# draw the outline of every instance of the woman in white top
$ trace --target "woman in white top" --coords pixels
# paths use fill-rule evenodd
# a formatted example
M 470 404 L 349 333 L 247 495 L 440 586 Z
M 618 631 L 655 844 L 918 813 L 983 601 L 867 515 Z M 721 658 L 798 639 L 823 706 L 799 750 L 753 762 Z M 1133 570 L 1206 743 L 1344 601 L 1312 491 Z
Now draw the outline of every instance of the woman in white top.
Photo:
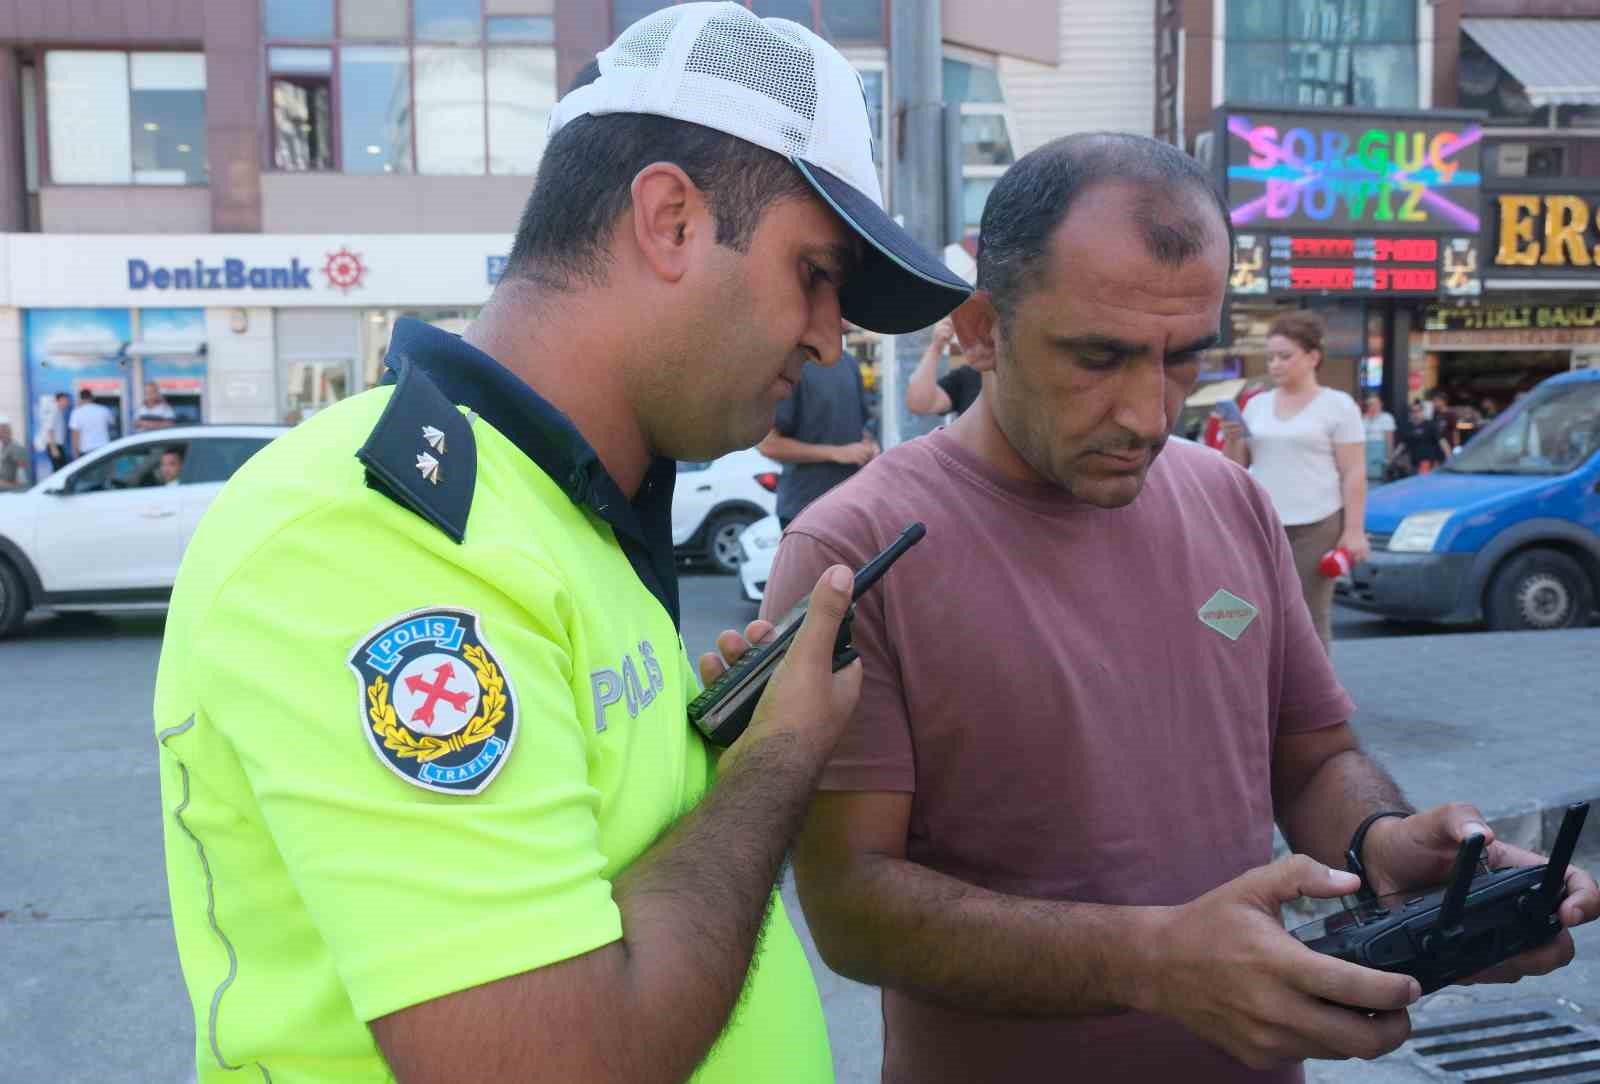
M 1251 398 L 1243 413 L 1244 425 L 1224 424 L 1225 455 L 1248 468 L 1268 492 L 1287 532 L 1306 603 L 1325 648 L 1331 643 L 1330 613 L 1334 581 L 1322 574 L 1317 566 L 1324 552 L 1342 545 L 1358 563 L 1370 554 L 1363 527 L 1366 492 L 1365 433 L 1360 410 L 1349 395 L 1317 384 L 1317 371 L 1323 359 L 1324 323 L 1313 312 L 1297 311 L 1280 316 L 1270 328 L 1267 341 L 1269 373 L 1275 390 Z

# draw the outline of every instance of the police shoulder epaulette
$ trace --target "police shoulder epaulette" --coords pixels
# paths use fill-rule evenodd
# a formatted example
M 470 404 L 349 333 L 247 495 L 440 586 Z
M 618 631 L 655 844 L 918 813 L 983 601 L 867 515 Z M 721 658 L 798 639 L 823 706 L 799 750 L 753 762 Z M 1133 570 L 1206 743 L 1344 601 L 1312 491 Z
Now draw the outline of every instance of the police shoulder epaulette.
M 356 455 L 366 468 L 368 484 L 445 531 L 457 544 L 463 541 L 475 487 L 476 462 L 475 443 L 470 422 L 416 363 L 402 361 L 395 389 L 380 419 Z

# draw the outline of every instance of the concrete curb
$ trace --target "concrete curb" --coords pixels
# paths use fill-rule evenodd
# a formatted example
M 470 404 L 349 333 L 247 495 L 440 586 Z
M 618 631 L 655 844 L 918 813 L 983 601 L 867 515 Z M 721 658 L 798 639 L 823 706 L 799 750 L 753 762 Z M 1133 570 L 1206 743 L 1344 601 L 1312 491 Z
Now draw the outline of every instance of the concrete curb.
M 1600 789 L 1589 787 L 1550 797 L 1509 804 L 1493 812 L 1485 810 L 1485 815 L 1498 840 L 1545 854 L 1553 844 L 1567 807 L 1573 803 L 1586 802 L 1600 806 Z M 1597 829 L 1594 823 L 1585 823 L 1585 838 L 1592 838 Z

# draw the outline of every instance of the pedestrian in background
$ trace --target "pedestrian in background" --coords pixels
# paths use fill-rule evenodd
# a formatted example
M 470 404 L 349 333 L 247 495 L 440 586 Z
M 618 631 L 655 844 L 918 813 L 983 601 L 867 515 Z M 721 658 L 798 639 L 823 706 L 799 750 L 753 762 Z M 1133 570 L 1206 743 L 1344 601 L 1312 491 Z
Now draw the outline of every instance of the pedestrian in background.
M 14 440 L 9 417 L 0 416 L 0 491 L 16 491 L 29 488 L 29 455 L 21 443 Z
M 1251 400 L 1243 410 L 1244 426 L 1233 423 L 1224 426 L 1225 455 L 1248 468 L 1268 492 L 1287 531 L 1304 597 L 1324 647 L 1331 649 L 1330 611 L 1334 584 L 1318 567 L 1323 555 L 1338 545 L 1347 551 L 1353 564 L 1366 560 L 1370 550 L 1363 527 L 1366 492 L 1365 433 L 1359 408 L 1349 394 L 1319 385 L 1316 375 L 1324 359 L 1325 324 L 1314 312 L 1300 311 L 1283 314 L 1271 325 L 1267 339 L 1268 369 L 1275 388 Z
M 859 360 L 845 352 L 832 367 L 806 363 L 795 388 L 778 405 L 773 428 L 757 447 L 761 453 L 784 465 L 776 493 L 776 512 L 781 526 L 786 527 L 807 505 L 871 461 L 881 451 L 874 433 Z
M 1461 413 L 1452 406 L 1450 394 L 1442 387 L 1436 387 L 1429 398 L 1430 409 L 1429 416 L 1435 422 L 1439 435 L 1448 449 L 1453 449 L 1458 445 L 1457 430 Z
M 1367 478 L 1369 482 L 1381 482 L 1394 452 L 1396 425 L 1393 415 L 1384 410 L 1381 396 L 1376 393 L 1369 393 L 1366 397 L 1362 420 L 1365 436 Z
M 1428 473 L 1446 460 L 1451 452 L 1443 436 L 1439 416 L 1428 417 L 1426 408 L 1420 399 L 1410 403 L 1407 419 L 1399 434 L 1400 450 L 1404 456 L 1406 473 L 1415 474 Z
M 95 401 L 92 390 L 85 388 L 80 391 L 78 405 L 72 412 L 68 425 L 71 434 L 73 458 L 79 458 L 111 442 L 115 417 L 110 409 Z
M 968 364 L 952 364 L 944 376 L 936 377 L 939 361 L 953 345 L 958 347 L 952 322 L 947 317 L 934 325 L 931 339 L 907 385 L 906 405 L 909 412 L 918 416 L 954 414 L 958 416 L 966 411 L 978 397 L 982 388 L 981 375 Z
M 156 382 L 149 381 L 144 384 L 144 397 L 135 416 L 134 426 L 136 432 L 169 427 L 176 424 L 176 413 L 165 398 Z
M 70 461 L 70 440 L 68 424 L 71 407 L 71 397 L 65 392 L 57 392 L 52 398 L 41 428 L 45 443 L 44 448 L 53 470 L 59 470 Z

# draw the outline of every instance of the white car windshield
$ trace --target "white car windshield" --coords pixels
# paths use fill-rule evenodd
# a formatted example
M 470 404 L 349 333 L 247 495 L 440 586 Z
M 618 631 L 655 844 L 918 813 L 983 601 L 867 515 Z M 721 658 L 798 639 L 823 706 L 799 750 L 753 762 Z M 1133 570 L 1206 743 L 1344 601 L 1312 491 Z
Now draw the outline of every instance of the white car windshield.
M 1443 469 L 1463 473 L 1557 475 L 1580 467 L 1600 446 L 1600 380 L 1574 383 L 1548 384 L 1531 392 L 1528 397 L 1473 439 Z

